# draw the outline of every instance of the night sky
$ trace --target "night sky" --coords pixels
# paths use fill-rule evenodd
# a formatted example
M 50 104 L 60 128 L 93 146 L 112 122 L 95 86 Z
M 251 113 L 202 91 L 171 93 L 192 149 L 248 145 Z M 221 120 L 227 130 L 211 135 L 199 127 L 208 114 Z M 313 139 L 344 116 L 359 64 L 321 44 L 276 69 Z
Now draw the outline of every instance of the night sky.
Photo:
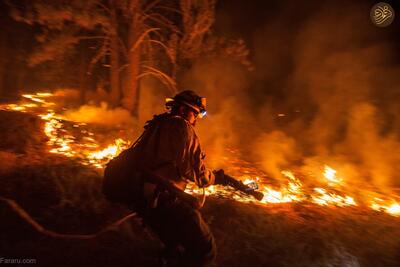
M 311 23 L 324 25 L 322 13 L 330 13 L 329 24 L 335 19 L 339 21 L 346 17 L 354 17 L 357 22 L 345 23 L 338 23 L 337 28 L 338 32 L 356 32 L 361 31 L 369 33 L 362 40 L 366 45 L 371 43 L 388 42 L 398 47 L 400 42 L 400 3 L 396 1 L 386 1 L 399 13 L 392 25 L 386 28 L 377 28 L 370 21 L 369 15 L 370 9 L 377 1 L 348 1 L 343 0 L 337 1 L 259 1 L 219 0 L 217 4 L 216 22 L 214 26 L 215 33 L 228 38 L 240 38 L 245 40 L 250 52 L 250 56 L 255 66 L 255 71 L 248 74 L 252 90 L 259 95 L 270 95 L 278 97 L 283 97 L 282 87 L 284 82 L 293 71 L 295 63 L 294 54 L 297 49 L 295 40 L 301 36 L 304 24 Z M 23 83 L 26 79 L 18 77 L 31 74 L 15 73 L 24 65 L 23 61 L 32 50 L 27 44 L 34 44 L 34 33 L 40 29 L 16 22 L 9 17 L 6 1 L 0 0 L 2 33 L 1 42 L 8 47 L 9 51 L 2 50 L 1 59 L 8 72 L 17 78 L 2 78 L 3 87 L 7 88 L 11 91 L 16 91 L 23 87 Z M 39 87 L 45 83 L 41 77 L 32 76 L 29 80 L 33 87 Z M 399 63 L 398 56 L 393 55 L 393 64 Z M 11 76 L 8 73 L 2 76 Z M 351 47 L 351 39 L 348 46 Z
M 346 0 L 330 1 L 258 1 L 222 0 L 218 2 L 215 29 L 219 34 L 237 38 L 243 38 L 250 49 L 251 57 L 255 66 L 255 71 L 250 74 L 253 91 L 258 95 L 274 95 L 279 98 L 283 96 L 282 86 L 294 70 L 296 60 L 294 55 L 299 48 L 295 45 L 296 39 L 303 34 L 302 31 L 305 24 L 312 23 L 320 25 L 322 30 L 320 34 L 330 34 L 324 31 L 324 24 L 334 24 L 337 19 L 337 30 L 331 34 L 332 41 L 343 32 L 350 35 L 354 32 L 354 41 L 350 37 L 347 42 L 350 50 L 355 43 L 363 43 L 358 47 L 367 46 L 371 44 L 385 42 L 400 49 L 400 2 L 396 1 L 387 1 L 397 13 L 394 21 L 389 27 L 379 28 L 373 25 L 370 20 L 370 8 L 379 1 L 352 1 Z M 392 64 L 396 65 L 400 64 L 400 53 L 393 54 Z M 358 39 L 357 32 L 365 32 L 362 40 Z M 332 45 L 332 54 L 336 48 Z M 324 20 L 325 14 L 330 17 Z M 349 22 L 340 23 L 344 19 Z M 327 26 L 326 31 L 331 31 Z

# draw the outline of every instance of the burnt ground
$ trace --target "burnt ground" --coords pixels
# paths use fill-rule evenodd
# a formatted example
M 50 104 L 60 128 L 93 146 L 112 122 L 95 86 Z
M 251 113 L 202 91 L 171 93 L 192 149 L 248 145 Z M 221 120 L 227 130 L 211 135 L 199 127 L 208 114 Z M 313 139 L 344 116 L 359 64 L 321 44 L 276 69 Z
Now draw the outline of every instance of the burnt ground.
M 216 266 L 271 266 L 275 267 L 302 266 L 400 266 L 400 219 L 386 214 L 358 207 L 346 208 L 332 207 L 328 208 L 306 203 L 260 205 L 240 203 L 229 199 L 221 199 L 209 197 L 202 211 L 216 238 L 218 247 L 218 255 Z M 34 219 L 47 228 L 58 232 L 70 234 L 95 233 L 128 213 L 125 208 L 107 202 L 100 193 L 101 173 L 70 159 L 47 153 L 45 146 L 46 139 L 42 130 L 43 125 L 36 117 L 21 113 L 0 111 L 0 196 L 13 199 L 31 215 Z M 15 213 L 5 202 L 0 201 L 0 258 L 34 258 L 40 266 L 154 266 L 161 246 L 156 237 L 148 230 L 142 226 L 139 219 L 132 219 L 112 231 L 108 231 L 88 240 L 70 240 L 48 237 L 38 233 Z

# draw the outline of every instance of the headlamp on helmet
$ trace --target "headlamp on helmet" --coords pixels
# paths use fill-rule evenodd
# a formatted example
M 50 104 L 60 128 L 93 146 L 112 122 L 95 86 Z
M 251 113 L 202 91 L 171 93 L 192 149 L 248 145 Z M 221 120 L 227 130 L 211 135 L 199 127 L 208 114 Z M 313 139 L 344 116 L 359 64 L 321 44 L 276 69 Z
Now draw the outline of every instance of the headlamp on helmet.
M 172 98 L 166 98 L 166 109 L 171 110 L 174 106 L 179 105 L 184 105 L 190 108 L 197 113 L 198 118 L 202 118 L 207 114 L 206 107 L 206 98 L 198 96 L 195 92 L 188 90 L 181 92 Z

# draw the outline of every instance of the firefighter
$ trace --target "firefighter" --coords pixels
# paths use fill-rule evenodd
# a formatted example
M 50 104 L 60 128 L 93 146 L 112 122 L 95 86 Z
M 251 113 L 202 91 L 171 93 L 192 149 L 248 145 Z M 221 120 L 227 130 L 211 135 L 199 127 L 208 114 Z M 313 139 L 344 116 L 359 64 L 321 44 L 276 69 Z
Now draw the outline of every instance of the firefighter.
M 206 113 L 206 103 L 205 98 L 200 97 L 194 91 L 187 90 L 179 93 L 172 98 L 166 100 L 167 112 L 156 116 L 146 123 L 144 132 L 132 148 L 130 163 L 137 173 L 141 173 L 143 182 L 142 192 L 143 200 L 135 203 L 135 209 L 142 217 L 145 225 L 150 227 L 159 237 L 165 247 L 165 258 L 169 265 L 184 266 L 208 266 L 214 261 L 216 254 L 216 247 L 214 238 L 209 228 L 198 209 L 189 203 L 177 197 L 164 187 L 160 187 L 159 181 L 152 179 L 153 176 L 167 181 L 177 189 L 183 192 L 188 182 L 192 181 L 202 188 L 214 184 L 215 180 L 214 174 L 205 167 L 204 160 L 205 155 L 200 146 L 194 127 L 198 119 L 204 117 Z

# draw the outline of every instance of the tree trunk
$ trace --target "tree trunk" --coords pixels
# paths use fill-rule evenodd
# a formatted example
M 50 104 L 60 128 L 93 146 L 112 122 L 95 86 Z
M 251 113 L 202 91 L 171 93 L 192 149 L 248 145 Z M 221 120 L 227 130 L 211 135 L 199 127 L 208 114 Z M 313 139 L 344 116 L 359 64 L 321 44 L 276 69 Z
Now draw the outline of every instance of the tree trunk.
M 141 45 L 136 44 L 142 32 L 143 28 L 140 21 L 140 4 L 139 0 L 132 0 L 132 19 L 129 30 L 128 43 L 128 54 L 128 65 L 126 73 L 127 77 L 126 82 L 124 89 L 124 94 L 122 103 L 124 107 L 131 111 L 132 115 L 138 119 L 139 114 L 138 107 L 139 107 L 138 90 L 138 80 L 137 78 L 140 72 L 141 49 Z
M 88 85 L 87 64 L 88 66 L 87 52 L 84 44 L 80 44 L 79 50 L 80 62 L 79 80 L 80 94 L 79 105 L 81 105 L 85 104 L 86 98 L 86 92 Z
M 130 110 L 133 116 L 138 117 L 138 108 L 139 104 L 138 93 L 138 82 L 137 77 L 139 74 L 140 55 L 139 51 L 129 52 L 129 64 L 127 68 L 127 77 L 123 101 L 123 106 L 129 110 Z
M 115 6 L 112 0 L 110 0 L 110 8 L 112 8 L 111 12 L 112 28 L 112 32 L 110 38 L 110 99 L 111 105 L 115 107 L 120 105 L 121 92 L 120 91 L 120 80 L 119 69 L 120 65 L 119 52 L 119 47 L 118 32 L 116 14 Z

